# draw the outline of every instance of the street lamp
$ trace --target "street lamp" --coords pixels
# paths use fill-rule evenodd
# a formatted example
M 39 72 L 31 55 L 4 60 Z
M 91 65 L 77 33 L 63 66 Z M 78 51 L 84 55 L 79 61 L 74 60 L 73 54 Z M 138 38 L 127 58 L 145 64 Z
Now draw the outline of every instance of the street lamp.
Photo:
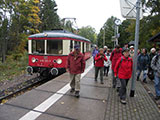
M 115 22 L 115 31 L 116 41 L 116 45 L 118 45 L 118 39 L 120 35 L 118 32 L 119 28 L 120 23 L 121 25 L 121 20 L 120 19 L 116 19 Z

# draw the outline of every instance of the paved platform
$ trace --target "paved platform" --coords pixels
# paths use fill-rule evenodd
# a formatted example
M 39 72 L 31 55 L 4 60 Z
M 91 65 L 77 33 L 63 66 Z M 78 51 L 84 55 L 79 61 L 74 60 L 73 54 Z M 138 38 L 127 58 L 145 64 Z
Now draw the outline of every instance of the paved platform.
M 69 92 L 70 87 L 69 86 L 69 75 L 70 74 L 66 73 L 26 93 L 22 95 L 12 99 L 6 103 L 0 106 L 0 120 L 30 120 L 34 119 L 39 120 L 156 120 L 160 119 L 160 111 L 157 106 L 148 94 L 140 82 L 136 82 L 136 93 L 134 98 L 127 97 L 127 105 L 122 105 L 119 101 L 118 93 L 112 87 L 111 75 L 104 77 L 104 85 L 100 84 L 100 80 L 97 82 L 94 81 L 94 67 L 92 67 L 92 60 L 87 60 L 86 74 L 82 74 L 81 87 L 80 98 L 75 98 L 74 95 Z M 129 95 L 130 82 L 128 85 L 128 93 Z

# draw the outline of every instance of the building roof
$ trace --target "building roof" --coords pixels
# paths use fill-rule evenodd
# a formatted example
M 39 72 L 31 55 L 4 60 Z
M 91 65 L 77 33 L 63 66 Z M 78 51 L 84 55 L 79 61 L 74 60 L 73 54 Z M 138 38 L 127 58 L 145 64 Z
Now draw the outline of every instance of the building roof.
M 40 39 L 44 39 L 42 40 L 47 39 L 63 39 L 76 40 L 80 40 L 88 42 L 90 42 L 90 40 L 78 35 L 72 33 L 65 30 L 54 30 L 52 31 L 45 31 L 42 33 L 34 34 L 29 36 L 29 39 L 36 39 L 34 40 L 38 39 L 36 40 Z
M 160 31 L 159 33 L 149 39 L 148 42 L 160 42 Z

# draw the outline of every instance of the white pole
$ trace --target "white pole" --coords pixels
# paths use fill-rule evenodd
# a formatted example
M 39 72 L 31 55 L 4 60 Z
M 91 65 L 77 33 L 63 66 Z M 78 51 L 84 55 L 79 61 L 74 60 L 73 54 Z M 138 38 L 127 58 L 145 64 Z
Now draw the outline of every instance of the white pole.
M 141 0 L 137 0 L 136 7 L 136 12 L 137 10 L 136 17 L 136 21 L 135 36 L 135 40 L 134 47 L 135 45 L 134 49 L 135 47 L 134 52 L 133 67 L 132 78 L 131 82 L 131 86 L 130 97 L 134 97 L 135 89 L 135 83 L 136 77 L 137 63 L 137 53 L 138 49 L 139 37 L 139 33 L 140 19 L 140 6 Z
M 116 41 L 116 45 L 118 45 L 118 32 L 119 26 L 117 24 L 116 28 L 117 28 Z

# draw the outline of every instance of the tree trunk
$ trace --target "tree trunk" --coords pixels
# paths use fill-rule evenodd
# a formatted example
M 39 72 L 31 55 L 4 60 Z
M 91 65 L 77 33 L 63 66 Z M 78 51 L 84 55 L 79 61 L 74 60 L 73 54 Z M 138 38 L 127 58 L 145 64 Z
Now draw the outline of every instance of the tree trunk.
M 2 63 L 4 63 L 6 59 L 6 48 L 5 39 L 3 37 L 3 39 L 2 42 L 3 40 L 2 45 Z

